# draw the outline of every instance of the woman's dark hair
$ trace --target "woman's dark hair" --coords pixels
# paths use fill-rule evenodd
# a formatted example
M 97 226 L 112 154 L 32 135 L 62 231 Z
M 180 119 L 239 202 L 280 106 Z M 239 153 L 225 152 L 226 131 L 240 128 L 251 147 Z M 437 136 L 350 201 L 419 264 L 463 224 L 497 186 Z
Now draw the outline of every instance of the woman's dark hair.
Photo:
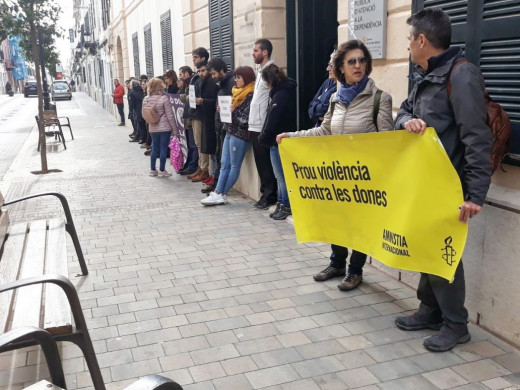
M 177 75 L 175 71 L 170 69 L 165 72 L 163 76 L 164 78 L 168 78 L 171 79 L 173 84 L 175 84 L 176 83 L 178 79 Z
M 432 9 L 425 9 L 413 15 L 407 19 L 407 24 L 412 27 L 411 31 L 415 40 L 422 33 L 435 48 L 445 50 L 449 48 L 451 44 L 451 23 L 448 15 L 439 8 L 434 8 Z
M 193 69 L 192 71 L 191 67 L 187 66 L 183 66 L 179 68 L 179 72 L 188 73 L 191 77 L 193 74 Z
M 287 77 L 284 71 L 274 64 L 270 64 L 261 71 L 261 75 L 263 80 L 270 84 L 273 88 L 282 83 Z
M 351 40 L 341 44 L 338 48 L 335 54 L 333 61 L 334 73 L 337 80 L 341 82 L 345 82 L 345 75 L 341 72 L 341 68 L 344 64 L 345 55 L 352 50 L 359 49 L 363 51 L 363 55 L 367 58 L 366 71 L 366 76 L 370 75 L 372 68 L 372 58 L 370 53 L 368 49 L 362 41 L 358 40 Z
M 253 69 L 249 66 L 239 66 L 233 72 L 234 76 L 241 76 L 243 79 L 246 87 L 249 83 L 256 81 L 255 80 L 255 74 Z

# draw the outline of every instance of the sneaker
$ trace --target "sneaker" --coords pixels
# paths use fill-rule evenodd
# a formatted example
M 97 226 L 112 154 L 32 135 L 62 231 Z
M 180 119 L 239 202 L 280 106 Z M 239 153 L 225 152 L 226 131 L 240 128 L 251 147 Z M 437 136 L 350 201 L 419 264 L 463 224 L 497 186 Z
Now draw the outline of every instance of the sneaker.
M 227 203 L 227 199 L 226 195 L 220 194 L 215 193 L 217 192 L 211 192 L 207 197 L 201 200 L 201 204 L 206 205 L 204 206 L 213 205 L 218 205 Z
M 448 351 L 458 344 L 466 343 L 470 341 L 471 337 L 466 326 L 459 328 L 450 328 L 447 324 L 443 324 L 441 327 L 439 332 L 425 339 L 423 343 L 424 347 L 428 350 L 434 352 L 443 352 Z
M 151 177 L 155 177 L 158 176 L 159 172 L 156 170 L 152 170 L 149 172 L 149 176 Z
M 275 210 L 268 215 L 270 216 L 268 217 L 273 218 L 274 215 L 279 212 L 282 205 L 282 204 L 277 202 Z
M 441 329 L 442 323 L 442 319 L 440 315 L 436 316 L 433 316 L 422 313 L 420 311 L 416 311 L 416 312 L 409 316 L 396 317 L 395 323 L 398 328 L 402 330 L 409 331 L 416 331 L 426 329 L 438 330 Z
M 317 274 L 312 276 L 315 281 L 325 281 L 335 277 L 340 277 L 338 276 L 344 277 L 346 272 L 346 268 L 340 268 L 342 269 L 335 268 L 329 265 L 329 266 Z
M 130 138 L 134 138 L 136 135 L 136 133 L 134 132 L 130 134 L 129 135 Z
M 140 147 L 142 149 L 146 149 L 150 146 L 145 143 L 142 143 Z
M 270 205 L 265 198 L 260 198 L 260 200 L 256 202 L 253 206 L 255 209 L 262 210 L 268 209 Z
M 166 171 L 159 171 L 158 175 L 160 176 L 158 177 L 169 177 L 173 175 L 169 172 L 165 170 Z
M 341 283 L 339 285 L 338 283 L 338 288 L 342 291 L 348 291 L 356 288 L 361 284 L 363 279 L 362 276 L 363 275 L 359 275 L 348 273 Z
M 131 142 L 140 142 L 139 139 L 134 137 L 135 138 L 132 138 L 128 141 Z
M 278 212 L 279 213 L 274 214 L 272 218 L 272 219 L 277 220 L 284 220 L 290 215 L 292 215 L 291 208 L 289 207 L 287 207 L 282 204 Z
M 119 123 L 118 126 L 125 126 L 125 123 Z

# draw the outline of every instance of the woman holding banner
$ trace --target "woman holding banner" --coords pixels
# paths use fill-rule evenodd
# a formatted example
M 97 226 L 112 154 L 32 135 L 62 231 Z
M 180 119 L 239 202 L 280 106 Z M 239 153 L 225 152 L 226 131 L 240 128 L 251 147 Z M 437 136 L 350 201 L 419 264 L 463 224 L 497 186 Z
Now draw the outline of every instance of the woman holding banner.
M 368 77 L 372 69 L 372 60 L 370 52 L 360 40 L 351 40 L 340 45 L 332 62 L 335 75 L 340 84 L 337 91 L 331 98 L 329 108 L 321 125 L 315 128 L 289 133 L 283 133 L 277 136 L 277 142 L 281 143 L 283 138 L 331 135 L 385 131 L 393 130 L 392 105 L 392 97 L 387 93 L 379 90 L 372 79 Z M 367 254 L 352 250 L 348 272 L 346 272 L 346 260 L 348 256 L 348 249 L 342 246 L 331 244 L 332 251 L 330 265 L 312 277 L 317 281 L 324 281 L 335 277 L 344 276 L 343 280 L 338 286 L 339 290 L 346 291 L 357 288 L 362 282 L 362 270 L 367 258 Z
M 211 192 L 207 197 L 201 200 L 202 205 L 216 205 L 228 203 L 226 196 L 238 179 L 242 163 L 246 152 L 250 145 L 249 138 L 248 124 L 250 104 L 252 99 L 255 81 L 255 74 L 253 69 L 248 66 L 242 66 L 235 69 L 234 73 L 235 79 L 235 85 L 232 89 L 232 101 L 231 105 L 232 115 L 232 123 L 223 123 L 223 128 L 226 132 L 223 144 L 222 150 L 220 174 L 218 180 L 215 191 Z

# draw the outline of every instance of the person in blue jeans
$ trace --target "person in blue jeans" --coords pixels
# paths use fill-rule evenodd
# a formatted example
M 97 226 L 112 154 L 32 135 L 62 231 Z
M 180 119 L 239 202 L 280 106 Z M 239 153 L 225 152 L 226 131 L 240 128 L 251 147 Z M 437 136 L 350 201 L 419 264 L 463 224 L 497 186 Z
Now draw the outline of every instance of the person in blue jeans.
M 231 123 L 223 123 L 223 130 L 227 131 L 222 148 L 222 155 L 220 161 L 220 173 L 215 191 L 210 192 L 208 196 L 200 201 L 204 206 L 223 204 L 227 204 L 227 194 L 231 189 L 238 179 L 243 161 L 250 144 L 249 139 L 249 110 L 255 86 L 255 71 L 249 66 L 240 66 L 233 71 L 235 78 L 235 85 L 231 91 L 232 96 L 231 101 Z M 220 110 L 219 106 L 216 110 Z
M 174 115 L 168 95 L 164 92 L 165 86 L 164 82 L 158 78 L 152 78 L 148 83 L 147 91 L 148 95 L 143 102 L 142 116 L 149 123 L 149 132 L 152 139 L 151 166 L 150 176 L 168 177 L 172 174 L 165 170 L 165 166 L 169 143 L 171 135 L 175 136 L 177 131 Z M 159 119 L 157 122 L 151 121 L 147 114 L 148 110 L 154 110 Z M 158 156 L 160 160 L 159 172 L 156 168 L 156 160 Z
M 200 201 L 204 206 L 224 204 L 227 203 L 227 194 L 231 189 L 238 179 L 242 163 L 245 155 L 250 145 L 249 138 L 248 123 L 250 106 L 254 90 L 255 78 L 254 70 L 248 66 L 242 66 L 235 69 L 234 73 L 235 81 L 235 87 L 232 88 L 232 123 L 223 123 L 223 128 L 226 132 L 223 144 L 222 150 L 220 174 L 218 180 L 215 190 L 206 197 Z M 220 110 L 220 106 L 216 109 Z
M 266 120 L 258 138 L 259 142 L 270 147 L 270 154 L 273 171 L 277 181 L 278 189 L 278 196 L 276 208 L 269 216 L 275 220 L 283 220 L 292 214 L 282 166 L 277 143 L 276 136 L 286 131 L 291 131 L 296 130 L 296 82 L 285 75 L 284 71 L 274 64 L 270 64 L 261 71 L 261 77 L 270 89 Z

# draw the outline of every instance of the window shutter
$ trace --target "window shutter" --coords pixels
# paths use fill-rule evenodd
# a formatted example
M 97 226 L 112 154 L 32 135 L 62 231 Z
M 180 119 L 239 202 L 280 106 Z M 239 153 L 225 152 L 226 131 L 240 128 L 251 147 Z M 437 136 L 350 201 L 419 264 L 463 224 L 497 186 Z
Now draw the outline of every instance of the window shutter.
M 220 57 L 227 65 L 228 71 L 232 70 L 234 66 L 233 39 L 233 30 L 232 25 L 233 21 L 232 14 L 232 5 L 231 0 L 210 0 L 209 4 L 210 30 L 210 48 L 212 57 Z
M 146 69 L 146 73 L 148 77 L 153 77 L 153 56 L 152 43 L 151 28 L 151 24 L 149 23 L 148 25 L 144 26 L 144 35 L 145 55 Z
M 170 10 L 169 10 L 161 16 L 160 20 L 161 34 L 162 48 L 163 70 L 164 72 L 169 69 L 173 69 L 173 53 L 172 42 L 171 23 Z
M 138 34 L 136 31 L 132 36 L 133 55 L 134 65 L 134 73 L 137 78 L 140 76 L 140 70 L 139 51 L 138 38 Z
M 428 8 L 440 7 L 449 15 L 452 22 L 452 44 L 464 47 L 466 57 L 479 67 L 485 80 L 486 88 L 493 99 L 505 109 L 511 120 L 513 129 L 511 151 L 520 157 L 520 10 L 519 0 L 487 0 L 473 1 L 451 0 L 414 0 L 413 7 L 413 12 Z

